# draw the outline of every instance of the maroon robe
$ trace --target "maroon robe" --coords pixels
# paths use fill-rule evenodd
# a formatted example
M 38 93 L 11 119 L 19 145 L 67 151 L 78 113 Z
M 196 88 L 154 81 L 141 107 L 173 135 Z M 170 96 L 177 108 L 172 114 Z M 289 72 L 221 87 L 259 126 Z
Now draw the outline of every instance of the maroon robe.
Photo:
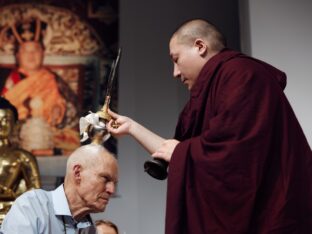
M 312 234 L 312 153 L 307 141 L 291 107 L 283 92 L 286 85 L 286 77 L 284 73 L 265 63 L 230 50 L 223 50 L 207 62 L 200 73 L 197 81 L 191 91 L 191 97 L 180 116 L 176 131 L 175 138 L 181 141 L 177 146 L 172 156 L 169 167 L 166 220 L 166 234 L 259 234 L 269 233 L 280 234 Z

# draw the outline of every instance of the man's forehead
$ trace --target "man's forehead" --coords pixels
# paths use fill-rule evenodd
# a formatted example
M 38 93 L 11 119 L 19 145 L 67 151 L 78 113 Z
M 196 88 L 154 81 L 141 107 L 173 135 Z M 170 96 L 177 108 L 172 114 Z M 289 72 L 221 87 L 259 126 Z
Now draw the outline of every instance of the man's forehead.
M 173 36 L 170 40 L 169 44 L 169 48 L 174 47 L 177 42 L 177 40 L 175 36 Z
M 115 234 L 116 232 L 114 228 L 109 226 L 105 224 L 101 224 L 97 226 L 97 228 L 105 233 L 110 234 Z
M 178 47 L 177 49 L 177 44 L 175 40 L 173 38 L 170 42 L 169 47 L 169 53 L 170 57 L 176 56 L 178 51 L 177 52 Z
M 118 170 L 118 165 L 116 159 L 112 156 L 107 157 L 107 155 L 102 161 L 101 165 L 103 165 L 100 167 L 105 168 L 105 170 L 111 171 L 115 171 Z

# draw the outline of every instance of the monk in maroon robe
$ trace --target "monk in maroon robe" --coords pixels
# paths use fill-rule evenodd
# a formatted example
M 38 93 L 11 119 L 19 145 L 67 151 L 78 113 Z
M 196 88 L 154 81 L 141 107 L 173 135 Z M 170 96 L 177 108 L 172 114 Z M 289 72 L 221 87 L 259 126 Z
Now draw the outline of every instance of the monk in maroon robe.
M 110 131 L 115 135 L 130 134 L 150 152 L 152 156 L 164 159 L 169 162 L 166 220 L 165 234 L 278 234 L 312 234 L 312 153 L 307 141 L 292 109 L 283 91 L 286 85 L 286 75 L 270 65 L 237 52 L 225 49 L 223 37 L 214 26 L 202 20 L 193 20 L 181 26 L 170 40 L 170 53 L 174 63 L 174 76 L 179 78 L 190 89 L 191 97 L 181 114 L 178 122 L 174 139 L 166 140 L 150 132 L 141 125 L 127 117 L 111 113 L 120 127 L 116 129 L 109 127 Z

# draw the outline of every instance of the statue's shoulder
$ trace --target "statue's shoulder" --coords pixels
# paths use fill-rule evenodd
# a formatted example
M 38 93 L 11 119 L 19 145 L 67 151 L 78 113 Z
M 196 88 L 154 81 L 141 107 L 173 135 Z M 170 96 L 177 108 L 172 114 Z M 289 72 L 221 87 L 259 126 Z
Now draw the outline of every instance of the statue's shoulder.
M 30 152 L 20 148 L 16 148 L 12 149 L 10 154 L 15 158 L 19 159 L 23 161 L 27 161 L 32 160 L 30 161 L 36 160 L 35 156 L 31 153 Z
M 20 154 L 19 150 L 18 150 L 14 148 L 8 147 L 4 147 L 0 149 L 0 152 L 1 158 L 6 158 L 7 160 L 14 161 L 18 159 L 19 157 L 20 159 L 20 157 L 19 153 Z

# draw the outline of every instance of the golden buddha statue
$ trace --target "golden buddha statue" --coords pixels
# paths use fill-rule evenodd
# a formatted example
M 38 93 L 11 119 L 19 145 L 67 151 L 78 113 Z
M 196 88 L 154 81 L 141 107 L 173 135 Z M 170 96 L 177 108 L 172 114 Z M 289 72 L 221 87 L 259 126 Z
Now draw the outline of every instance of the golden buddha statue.
M 9 139 L 13 129 L 15 121 L 17 121 L 18 117 L 17 110 L 9 101 L 4 98 L 0 97 L 0 224 L 16 198 L 25 191 L 36 188 L 40 188 L 40 178 L 38 166 L 36 159 L 32 154 L 22 149 L 15 147 L 13 147 Z

